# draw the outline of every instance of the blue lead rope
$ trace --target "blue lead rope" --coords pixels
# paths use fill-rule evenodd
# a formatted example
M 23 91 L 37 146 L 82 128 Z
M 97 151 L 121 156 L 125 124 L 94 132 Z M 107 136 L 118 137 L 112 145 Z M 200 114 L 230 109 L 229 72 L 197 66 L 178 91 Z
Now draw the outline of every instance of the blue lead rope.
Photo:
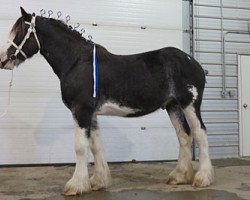
M 94 82 L 93 87 L 93 96 L 95 99 L 98 93 L 98 86 L 99 76 L 99 72 L 98 59 L 96 53 L 96 46 L 94 43 L 93 56 L 93 78 Z

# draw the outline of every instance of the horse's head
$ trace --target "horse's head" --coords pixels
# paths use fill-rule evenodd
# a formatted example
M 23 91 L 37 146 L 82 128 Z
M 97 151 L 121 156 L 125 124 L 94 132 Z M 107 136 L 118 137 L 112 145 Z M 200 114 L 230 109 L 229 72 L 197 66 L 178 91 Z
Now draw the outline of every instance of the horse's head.
M 40 45 L 39 41 L 35 32 L 35 15 L 28 14 L 23 8 L 21 8 L 21 12 L 22 16 L 17 20 L 11 30 L 8 38 L 6 42 L 3 46 L 0 51 L 0 68 L 13 70 L 14 66 L 17 66 L 28 58 L 32 57 L 33 55 L 39 51 Z

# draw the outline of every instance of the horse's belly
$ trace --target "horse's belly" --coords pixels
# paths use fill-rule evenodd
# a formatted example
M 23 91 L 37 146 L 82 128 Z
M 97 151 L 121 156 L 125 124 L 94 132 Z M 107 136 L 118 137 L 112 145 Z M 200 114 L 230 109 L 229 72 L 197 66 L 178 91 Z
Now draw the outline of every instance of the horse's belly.
M 111 102 L 107 102 L 103 104 L 102 105 L 97 111 L 96 114 L 99 115 L 108 115 L 117 116 L 121 116 L 125 117 L 125 116 L 134 114 L 140 111 L 139 109 L 136 109 L 124 106 L 120 106 L 119 104 Z

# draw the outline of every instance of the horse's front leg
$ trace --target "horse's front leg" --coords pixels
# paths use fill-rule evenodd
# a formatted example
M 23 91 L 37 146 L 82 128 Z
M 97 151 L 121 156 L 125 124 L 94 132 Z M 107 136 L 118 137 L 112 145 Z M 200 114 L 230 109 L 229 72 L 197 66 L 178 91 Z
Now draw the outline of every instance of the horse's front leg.
M 99 190 L 103 188 L 107 188 L 110 185 L 111 181 L 111 177 L 109 168 L 105 158 L 103 145 L 102 144 L 99 128 L 98 126 L 96 117 L 94 117 L 91 124 L 90 145 L 91 150 L 93 154 L 95 163 L 94 172 L 91 178 L 90 179 L 92 190 Z
M 76 164 L 74 173 L 72 177 L 67 183 L 64 190 L 64 195 L 73 195 L 85 193 L 91 191 L 91 186 L 89 178 L 88 170 L 87 166 L 88 162 L 89 142 L 89 138 L 88 136 L 90 128 L 91 127 L 82 128 L 79 126 L 79 122 L 76 118 L 75 121 L 75 144 L 76 160 Z

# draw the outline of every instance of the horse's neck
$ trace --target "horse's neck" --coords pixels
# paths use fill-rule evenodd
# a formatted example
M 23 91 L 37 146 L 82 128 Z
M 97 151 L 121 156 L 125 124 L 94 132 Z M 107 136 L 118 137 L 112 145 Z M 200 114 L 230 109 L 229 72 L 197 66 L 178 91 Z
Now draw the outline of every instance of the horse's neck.
M 72 66 L 80 59 L 84 59 L 85 58 L 81 55 L 85 55 L 87 54 L 89 50 L 89 46 L 80 41 L 75 40 L 77 39 L 72 39 L 70 35 L 66 35 L 71 33 L 62 33 L 62 31 L 55 27 L 50 33 L 44 29 L 46 33 L 41 32 L 44 30 L 40 29 L 41 33 L 39 35 L 40 40 L 41 44 L 41 53 L 45 58 L 59 78 L 68 71 L 69 71 Z M 43 27 L 46 28 L 48 27 Z

